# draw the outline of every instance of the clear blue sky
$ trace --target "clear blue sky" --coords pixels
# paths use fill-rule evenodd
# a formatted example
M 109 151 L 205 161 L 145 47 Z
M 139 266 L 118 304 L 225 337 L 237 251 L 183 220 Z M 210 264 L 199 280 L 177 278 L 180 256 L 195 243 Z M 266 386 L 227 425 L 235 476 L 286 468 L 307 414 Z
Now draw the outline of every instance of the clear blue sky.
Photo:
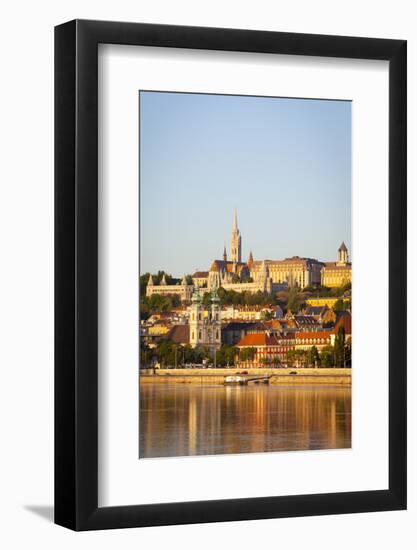
M 164 270 L 175 276 L 208 269 L 212 260 L 221 257 L 225 243 L 228 251 L 233 218 L 233 209 L 237 207 L 239 228 L 242 236 L 242 254 L 245 261 L 251 249 L 255 259 L 281 259 L 295 255 L 312 257 L 325 261 L 335 260 L 338 247 L 343 239 L 351 252 L 351 103 L 347 101 L 310 100 L 154 92 L 140 92 L 140 215 L 141 237 L 140 242 L 141 272 Z

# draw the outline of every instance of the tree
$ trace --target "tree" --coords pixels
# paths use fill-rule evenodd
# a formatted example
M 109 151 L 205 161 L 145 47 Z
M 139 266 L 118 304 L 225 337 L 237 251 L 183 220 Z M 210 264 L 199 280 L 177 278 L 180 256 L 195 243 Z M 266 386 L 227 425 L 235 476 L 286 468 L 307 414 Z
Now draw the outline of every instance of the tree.
M 320 354 L 320 366 L 323 367 L 333 367 L 334 365 L 334 351 L 333 347 L 329 345 L 330 346 L 325 346 L 322 350 Z
M 172 341 L 168 340 L 161 340 L 157 345 L 157 355 L 158 361 L 163 367 L 175 365 L 175 345 Z
M 287 306 L 287 310 L 291 310 L 293 313 L 297 313 L 301 310 L 302 301 L 299 294 L 300 294 L 298 288 L 294 287 L 289 290 L 288 297 Z
M 151 364 L 153 357 L 153 352 L 151 348 L 149 346 L 145 345 L 141 342 L 140 347 L 140 368 L 145 368 L 149 365 Z
M 333 310 L 336 311 L 343 311 L 349 309 L 350 309 L 350 302 L 349 300 L 345 301 L 342 299 L 338 299 L 335 303 L 333 307 Z
M 270 320 L 274 318 L 274 313 L 275 312 L 266 310 L 267 311 L 262 312 L 262 318 L 265 320 Z
M 239 358 L 241 362 L 252 361 L 253 361 L 254 358 L 256 353 L 256 348 L 252 347 L 246 347 L 248 348 L 243 348 L 240 350 L 240 354 Z
M 286 355 L 287 363 L 291 366 L 300 367 L 304 367 L 306 366 L 307 358 L 307 352 L 304 350 L 289 350 Z
M 275 356 L 275 357 L 272 358 L 272 364 L 276 367 L 281 367 L 281 360 L 280 358 Z
M 225 344 L 216 352 L 216 364 L 220 366 L 233 366 L 235 363 L 235 359 L 237 351 L 237 348 L 231 345 Z
M 179 296 L 175 294 L 169 295 L 162 295 L 154 294 L 148 297 L 146 296 L 142 296 L 140 302 L 140 315 L 142 320 L 147 319 L 152 313 L 159 312 L 171 311 L 172 309 L 181 305 L 181 301 Z
M 320 362 L 320 358 L 319 353 L 316 346 L 312 346 L 308 351 L 307 358 L 307 362 L 309 366 L 318 366 Z
M 338 367 L 345 367 L 345 330 L 343 326 L 341 326 L 338 331 L 335 337 L 334 349 L 335 365 Z
M 278 304 L 279 302 L 276 296 L 261 292 L 261 291 L 254 293 L 248 291 L 238 292 L 231 290 L 225 290 L 222 286 L 218 290 L 218 294 L 221 306 L 228 305 L 249 305 L 247 306 L 260 305 L 273 306 Z

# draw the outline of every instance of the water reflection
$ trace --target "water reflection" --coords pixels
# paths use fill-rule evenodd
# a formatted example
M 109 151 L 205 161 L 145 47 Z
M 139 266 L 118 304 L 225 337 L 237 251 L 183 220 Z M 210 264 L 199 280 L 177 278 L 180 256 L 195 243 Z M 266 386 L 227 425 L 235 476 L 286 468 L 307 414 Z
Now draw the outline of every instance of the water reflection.
M 140 386 L 140 458 L 194 455 L 206 455 L 288 450 L 347 448 L 351 446 L 351 388 L 341 386 L 295 386 L 290 387 L 255 385 L 233 387 L 146 383 Z

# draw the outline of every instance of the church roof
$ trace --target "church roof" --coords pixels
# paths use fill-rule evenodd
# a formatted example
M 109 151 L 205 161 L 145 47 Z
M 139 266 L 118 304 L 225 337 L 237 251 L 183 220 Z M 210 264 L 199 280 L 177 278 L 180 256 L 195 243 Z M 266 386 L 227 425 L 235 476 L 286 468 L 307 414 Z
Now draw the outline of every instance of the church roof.
M 166 338 L 178 344 L 188 344 L 190 339 L 189 336 L 189 325 L 187 324 L 185 325 L 174 325 L 167 334 Z
M 210 267 L 210 271 L 226 271 L 230 273 L 234 273 L 234 268 L 235 262 L 231 261 L 218 260 L 214 260 L 211 265 Z M 236 262 L 236 269 L 238 273 L 245 267 L 247 266 L 247 264 L 243 262 Z
M 192 278 L 207 278 L 208 276 L 208 271 L 196 271 L 192 276 Z
M 338 250 L 341 251 L 347 251 L 347 248 L 344 242 L 342 240 L 342 242 Z

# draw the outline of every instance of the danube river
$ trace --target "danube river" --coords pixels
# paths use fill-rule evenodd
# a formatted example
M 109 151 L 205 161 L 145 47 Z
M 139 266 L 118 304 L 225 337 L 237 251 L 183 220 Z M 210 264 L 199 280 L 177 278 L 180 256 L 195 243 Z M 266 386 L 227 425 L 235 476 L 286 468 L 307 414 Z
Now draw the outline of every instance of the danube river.
M 139 454 L 140 458 L 246 453 L 252 452 L 347 448 L 351 447 L 351 386 L 308 385 L 304 386 L 258 385 L 241 386 L 164 384 L 147 383 L 140 386 L 140 431 Z

